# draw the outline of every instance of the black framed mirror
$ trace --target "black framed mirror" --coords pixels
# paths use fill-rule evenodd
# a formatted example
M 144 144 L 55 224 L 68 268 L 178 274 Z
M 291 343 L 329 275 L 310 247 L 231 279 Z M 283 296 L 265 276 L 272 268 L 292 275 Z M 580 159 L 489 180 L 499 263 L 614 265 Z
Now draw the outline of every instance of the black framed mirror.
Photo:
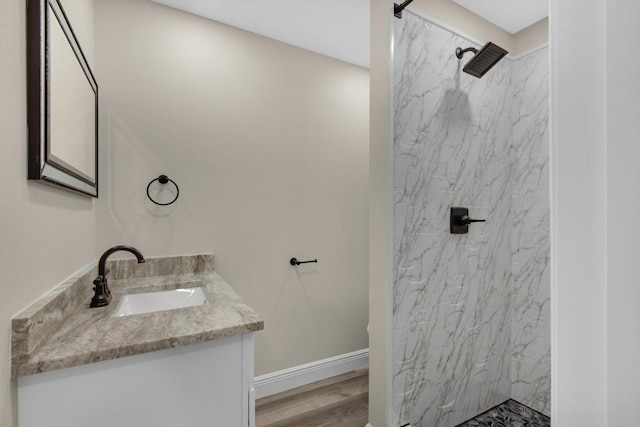
M 28 0 L 27 5 L 27 112 L 29 151 L 28 156 L 28 179 L 37 180 L 98 198 L 98 87 L 92 72 L 63 8 L 58 0 Z

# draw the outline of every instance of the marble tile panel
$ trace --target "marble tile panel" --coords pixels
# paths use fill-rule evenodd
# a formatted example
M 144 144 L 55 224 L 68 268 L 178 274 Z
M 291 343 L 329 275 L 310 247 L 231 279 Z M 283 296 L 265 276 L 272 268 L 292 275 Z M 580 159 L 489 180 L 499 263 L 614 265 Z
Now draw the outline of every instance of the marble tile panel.
M 523 184 L 540 184 L 548 188 L 550 179 L 549 170 L 549 156 L 528 157 L 516 156 L 517 166 L 516 164 L 516 169 L 519 173 L 515 174 L 515 181 L 514 186 L 516 190 Z
M 395 23 L 394 108 L 394 316 L 394 408 L 398 426 L 410 422 L 415 426 L 450 427 L 507 399 L 515 386 L 526 395 L 526 381 L 511 382 L 512 370 L 521 377 L 528 367 L 544 364 L 544 341 L 538 351 L 522 351 L 525 340 L 543 335 L 544 323 L 530 319 L 544 308 L 545 294 L 540 295 L 547 274 L 548 184 L 548 62 L 541 60 L 547 50 L 514 61 L 505 59 L 480 81 L 461 72 L 461 64 L 454 55 L 455 47 L 472 45 L 467 40 L 409 13 Z M 472 218 L 488 219 L 486 224 L 473 224 L 469 235 L 453 236 L 448 233 L 449 207 L 470 206 Z M 531 383 L 533 399 L 544 400 L 539 387 Z M 517 333 L 518 354 L 514 354 L 512 336 Z M 528 307 L 515 319 L 517 304 Z M 514 357 L 523 362 L 514 366 Z
M 511 372 L 513 398 L 544 414 L 550 414 L 550 326 L 549 219 L 549 112 L 548 47 L 513 62 L 514 86 L 514 100 L 510 114 L 513 123 L 512 138 L 516 153 L 517 163 L 516 182 L 514 188 L 513 213 L 514 235 L 513 243 L 514 311 L 512 338 L 513 358 Z

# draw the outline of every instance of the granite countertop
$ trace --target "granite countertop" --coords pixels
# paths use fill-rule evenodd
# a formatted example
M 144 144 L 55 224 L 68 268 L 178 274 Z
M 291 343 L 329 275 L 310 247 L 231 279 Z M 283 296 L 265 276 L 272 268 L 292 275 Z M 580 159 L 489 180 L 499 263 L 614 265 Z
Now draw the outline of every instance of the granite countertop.
M 107 262 L 109 285 L 114 297 L 108 307 L 88 308 L 93 293 L 91 283 L 98 273 L 94 264 L 38 300 L 12 320 L 12 376 L 16 377 L 112 359 L 261 330 L 264 322 L 213 269 L 212 254 L 180 257 L 153 258 L 139 265 L 133 259 Z M 208 304 L 157 312 L 119 317 L 115 313 L 124 294 L 189 287 L 204 286 L 208 297 Z

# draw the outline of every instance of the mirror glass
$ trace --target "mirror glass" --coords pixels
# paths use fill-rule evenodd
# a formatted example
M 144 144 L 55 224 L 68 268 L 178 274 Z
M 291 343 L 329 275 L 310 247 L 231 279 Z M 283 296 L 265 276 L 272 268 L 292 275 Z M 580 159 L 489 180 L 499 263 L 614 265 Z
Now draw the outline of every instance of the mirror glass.
M 98 89 L 95 80 L 62 6 L 57 0 L 43 0 L 28 3 L 28 109 L 29 133 L 29 178 L 60 186 L 77 192 L 98 197 L 97 144 L 97 101 Z

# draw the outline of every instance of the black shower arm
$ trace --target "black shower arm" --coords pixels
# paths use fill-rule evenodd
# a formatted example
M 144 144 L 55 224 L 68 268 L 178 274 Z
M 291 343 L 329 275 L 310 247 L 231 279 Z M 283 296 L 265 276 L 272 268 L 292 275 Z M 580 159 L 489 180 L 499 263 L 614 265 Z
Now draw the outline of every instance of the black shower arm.
M 394 3 L 394 16 L 398 18 L 402 18 L 402 11 L 414 0 L 405 0 L 403 3 L 399 4 Z
M 465 48 L 467 49 L 462 49 L 458 47 L 455 52 L 458 59 L 462 59 L 464 54 L 470 51 L 475 54 L 479 51 L 475 48 L 473 47 Z

